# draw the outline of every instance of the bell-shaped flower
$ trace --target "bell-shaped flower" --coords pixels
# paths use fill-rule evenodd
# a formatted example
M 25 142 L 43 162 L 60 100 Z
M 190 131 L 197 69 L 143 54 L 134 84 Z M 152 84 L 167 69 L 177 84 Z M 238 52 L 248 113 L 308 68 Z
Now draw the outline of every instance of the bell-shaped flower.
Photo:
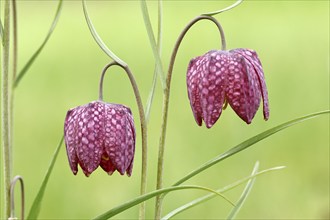
M 195 58 L 190 61 L 187 72 L 187 81 L 188 95 L 193 113 L 197 124 L 201 127 L 203 119 L 207 128 L 211 128 L 221 115 L 223 107 L 227 102 L 231 106 L 238 116 L 248 124 L 250 124 L 260 104 L 261 96 L 263 99 L 263 114 L 266 121 L 269 117 L 268 95 L 261 63 L 255 51 L 248 49 L 236 49 L 228 51 L 220 51 L 212 50 L 201 56 Z
M 116 170 L 122 175 L 126 172 L 129 177 L 132 172 L 135 148 L 135 130 L 133 118 L 129 108 L 119 104 L 106 103 L 102 101 L 96 101 L 74 108 L 68 111 L 66 117 L 64 127 L 64 134 L 67 153 L 69 162 L 71 169 L 75 175 L 78 171 L 78 163 L 87 177 L 100 165 L 110 176 Z

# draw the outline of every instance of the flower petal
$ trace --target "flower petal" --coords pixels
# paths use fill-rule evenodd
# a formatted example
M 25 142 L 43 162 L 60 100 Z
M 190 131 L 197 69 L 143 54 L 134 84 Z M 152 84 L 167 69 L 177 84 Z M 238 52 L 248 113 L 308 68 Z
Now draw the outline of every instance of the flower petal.
M 187 84 L 188 96 L 190 101 L 190 105 L 196 122 L 200 127 L 202 124 L 202 110 L 200 101 L 200 97 L 199 88 L 198 86 L 200 81 L 200 77 L 203 65 L 206 60 L 202 58 L 204 57 L 202 56 L 194 58 L 190 62 L 187 70 L 187 74 L 186 78 Z
M 66 147 L 67 154 L 71 170 L 76 175 L 78 171 L 78 166 L 77 168 L 78 163 L 78 159 L 75 148 L 76 146 L 76 139 L 77 119 L 81 113 L 81 109 L 82 108 L 78 107 L 68 111 L 66 117 L 64 127 L 64 135 Z
M 99 166 L 103 152 L 103 148 L 104 134 L 103 130 L 104 124 L 103 120 L 104 116 L 104 104 L 100 102 L 92 102 L 87 105 L 82 107 L 83 108 L 82 112 L 78 118 L 77 123 L 77 142 L 76 151 L 78 156 L 79 162 L 86 176 L 87 176 L 91 173 Z
M 109 175 L 113 175 L 112 174 L 116 169 L 115 165 L 112 163 L 108 155 L 104 152 L 101 158 L 100 166 L 101 166 L 104 171 L 106 171 Z
M 256 82 L 256 77 L 254 77 L 254 72 L 251 66 L 245 61 L 244 57 L 239 54 L 230 52 L 231 53 L 230 60 L 228 68 L 229 72 L 228 79 L 228 84 L 226 88 L 226 96 L 229 103 L 236 113 L 240 117 L 247 123 L 250 124 L 259 106 L 260 100 L 260 92 L 258 92 L 258 88 Z
M 128 112 L 126 115 L 126 117 L 128 121 L 127 126 L 128 142 L 128 146 L 127 150 L 128 156 L 127 155 L 126 165 L 127 167 L 126 172 L 128 176 L 131 176 L 133 167 L 134 156 L 135 152 L 135 141 L 136 135 L 135 131 L 134 120 L 131 114 L 130 108 L 129 110 L 127 107 Z
M 206 62 L 204 67 L 205 71 L 201 71 L 201 80 L 199 84 L 199 87 L 201 95 L 201 102 L 202 106 L 203 118 L 207 128 L 211 128 L 221 115 L 224 102 L 225 98 L 226 78 L 228 73 L 228 68 L 227 70 L 229 56 L 228 52 L 220 51 L 211 51 L 204 56 L 208 56 L 208 62 Z
M 105 138 L 104 145 L 106 153 L 109 155 L 111 161 L 115 166 L 122 176 L 130 164 L 127 160 L 129 150 L 127 132 L 127 127 L 129 123 L 126 117 L 127 112 L 122 106 L 113 104 L 107 104 L 105 109 L 106 113 L 105 122 Z
M 261 88 L 261 93 L 263 100 L 263 109 L 264 119 L 267 120 L 268 120 L 269 116 L 269 108 L 268 93 L 265 81 L 264 74 L 261 62 L 260 61 L 257 54 L 254 50 L 248 49 L 235 49 L 236 52 L 240 54 L 251 63 L 257 74 L 260 88 Z

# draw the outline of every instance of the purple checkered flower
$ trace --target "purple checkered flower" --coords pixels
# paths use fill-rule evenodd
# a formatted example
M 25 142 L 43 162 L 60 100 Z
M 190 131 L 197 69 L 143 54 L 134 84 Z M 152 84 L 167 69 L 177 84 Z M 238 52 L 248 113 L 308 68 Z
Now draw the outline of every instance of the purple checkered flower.
M 78 171 L 78 163 L 87 177 L 100 165 L 110 176 L 116 170 L 122 175 L 126 172 L 129 177 L 132 172 L 135 148 L 135 130 L 133 118 L 129 108 L 119 104 L 106 103 L 102 101 L 95 101 L 85 105 L 76 107 L 68 111 L 66 117 L 64 127 L 64 134 L 67 153 L 70 166 L 72 171 L 75 175 Z
M 248 124 L 250 124 L 260 104 L 261 96 L 263 99 L 263 112 L 265 121 L 269 118 L 269 114 L 268 95 L 261 63 L 255 51 L 248 49 L 236 49 L 228 51 L 220 51 L 212 50 L 201 56 L 195 58 L 190 61 L 187 72 L 187 81 L 188 95 L 193 113 L 198 126 L 202 126 L 202 119 L 205 123 L 207 128 L 211 128 L 221 115 L 224 104 L 228 102 L 238 116 Z

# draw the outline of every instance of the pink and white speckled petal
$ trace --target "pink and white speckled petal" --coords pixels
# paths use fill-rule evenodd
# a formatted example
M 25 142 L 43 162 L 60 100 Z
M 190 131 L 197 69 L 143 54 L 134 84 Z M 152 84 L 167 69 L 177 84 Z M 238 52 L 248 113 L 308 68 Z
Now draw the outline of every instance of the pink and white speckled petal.
M 77 129 L 77 136 L 76 134 L 77 142 L 76 151 L 78 156 L 79 162 L 86 176 L 88 176 L 99 166 L 103 152 L 103 146 L 104 134 L 103 130 L 104 124 L 103 120 L 104 116 L 104 104 L 101 102 L 92 102 L 87 105 L 82 107 L 83 111 L 77 121 L 78 122 Z
M 131 114 L 131 112 L 129 108 L 128 110 L 128 114 L 127 112 L 126 117 L 128 121 L 127 126 L 128 124 L 127 132 L 128 130 L 128 145 L 129 143 L 128 150 L 127 164 L 126 174 L 129 176 L 131 176 L 133 167 L 133 165 L 135 150 L 136 133 L 135 131 L 134 120 Z
M 201 80 L 199 85 L 201 96 L 201 102 L 203 117 L 205 123 L 207 128 L 211 128 L 219 118 L 222 112 L 222 109 L 225 99 L 226 78 L 228 74 L 228 67 L 229 56 L 228 52 L 220 51 L 212 51 L 208 53 L 209 58 L 207 63 L 205 63 L 206 67 L 206 71 L 201 71 Z
M 122 106 L 116 105 L 108 104 L 106 105 L 105 130 L 105 136 L 104 145 L 106 153 L 108 154 L 111 161 L 115 166 L 118 171 L 119 171 L 121 175 L 124 175 L 128 166 L 126 161 L 127 159 L 128 137 L 127 136 L 127 126 L 128 122 L 126 118 L 126 110 L 121 107 Z
M 260 101 L 260 94 L 258 98 L 258 89 L 256 86 L 255 78 L 250 75 L 255 73 L 250 73 L 251 69 L 247 64 L 245 60 L 241 55 L 232 52 L 230 63 L 228 69 L 229 69 L 228 82 L 226 90 L 226 96 L 229 103 L 238 116 L 243 119 L 246 123 L 250 124 L 258 108 Z
M 263 109 L 264 119 L 267 120 L 268 120 L 269 116 L 269 108 L 268 93 L 264 76 L 262 65 L 259 58 L 258 57 L 257 53 L 253 50 L 249 49 L 240 49 L 242 48 L 238 49 L 232 50 L 240 54 L 247 60 L 251 63 L 258 77 L 259 84 L 261 89 L 261 93 L 263 100 Z
M 188 97 L 190 101 L 190 105 L 196 122 L 200 127 L 202 124 L 202 111 L 200 99 L 200 94 L 198 85 L 199 85 L 201 79 L 200 78 L 201 73 L 203 64 L 206 60 L 201 56 L 191 60 L 188 66 L 186 79 L 187 83 Z
M 78 163 L 78 159 L 75 148 L 76 146 L 76 140 L 75 135 L 76 137 L 77 122 L 76 120 L 79 116 L 81 112 L 81 108 L 77 107 L 68 111 L 66 117 L 64 127 L 64 136 L 66 147 L 67 154 L 71 170 L 76 175 L 78 171 L 78 166 L 77 168 Z

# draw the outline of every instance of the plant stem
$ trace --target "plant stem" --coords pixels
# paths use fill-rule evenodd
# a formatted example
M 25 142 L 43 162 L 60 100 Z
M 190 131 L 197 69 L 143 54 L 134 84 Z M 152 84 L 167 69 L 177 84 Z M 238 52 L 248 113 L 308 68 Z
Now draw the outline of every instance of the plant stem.
M 20 176 L 15 176 L 11 183 L 10 191 L 11 197 L 11 212 L 10 216 L 13 220 L 15 217 L 15 204 L 14 200 L 15 200 L 14 192 L 14 188 L 16 184 L 17 180 L 18 181 L 20 182 L 21 196 L 21 218 L 22 220 L 24 219 L 25 205 L 25 198 L 24 183 L 23 178 Z
M 18 48 L 17 43 L 17 15 L 16 4 L 16 0 L 12 0 L 12 13 L 13 23 L 12 21 L 13 27 L 13 55 L 12 72 L 13 70 L 12 78 L 12 82 L 15 82 L 16 77 L 17 73 L 17 52 Z M 13 144 L 13 135 L 14 115 L 13 117 L 14 109 L 14 85 L 15 84 L 11 83 L 10 103 L 9 112 L 9 128 L 10 126 L 9 135 L 10 141 L 9 141 L 11 146 L 10 149 L 10 153 L 12 156 Z M 10 167 L 13 167 L 13 162 L 11 159 L 11 162 Z
M 163 173 L 164 157 L 164 153 L 166 133 L 167 124 L 168 110 L 169 102 L 170 88 L 173 69 L 174 64 L 177 53 L 180 45 L 185 35 L 192 26 L 197 22 L 204 19 L 212 21 L 217 27 L 220 33 L 221 37 L 222 50 L 226 50 L 226 45 L 225 38 L 223 30 L 221 26 L 215 18 L 208 16 L 198 16 L 188 23 L 179 36 L 173 49 L 170 62 L 166 80 L 165 91 L 163 95 L 163 102 L 162 119 L 161 132 L 159 146 L 158 159 L 157 182 L 157 189 L 163 188 Z M 156 200 L 156 204 L 155 219 L 160 219 L 161 217 L 162 206 L 163 196 L 157 196 Z
M 4 218 L 7 219 L 10 215 L 10 194 L 11 172 L 11 152 L 10 147 L 11 147 L 9 134 L 10 130 L 9 117 L 9 76 L 8 78 L 9 72 L 9 61 L 10 31 L 10 0 L 5 0 L 4 23 L 3 41 L 2 68 L 2 73 L 1 96 L 2 103 L 1 116 L 1 123 L 2 143 L 3 155 L 4 185 Z
M 103 82 L 104 76 L 108 68 L 114 65 L 120 66 L 120 67 L 124 69 L 128 76 L 132 86 L 135 96 L 138 107 L 140 119 L 141 128 L 142 142 L 142 164 L 141 179 L 141 183 L 140 194 L 142 195 L 146 193 L 147 179 L 147 124 L 146 122 L 144 110 L 141 98 L 138 88 L 137 84 L 131 71 L 128 66 L 124 66 L 114 61 L 105 66 L 102 72 L 99 87 L 99 100 L 103 100 Z M 140 208 L 139 215 L 139 219 L 145 219 L 145 202 L 142 202 Z

